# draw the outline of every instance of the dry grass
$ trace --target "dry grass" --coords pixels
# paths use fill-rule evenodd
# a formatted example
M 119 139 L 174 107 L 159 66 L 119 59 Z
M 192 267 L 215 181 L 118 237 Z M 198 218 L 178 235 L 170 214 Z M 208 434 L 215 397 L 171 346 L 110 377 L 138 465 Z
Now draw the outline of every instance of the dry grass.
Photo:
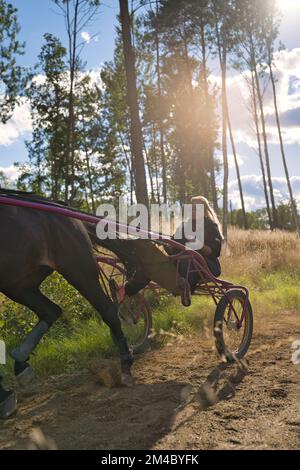
M 266 231 L 252 230 L 247 231 L 239 229 L 231 228 L 228 237 L 228 244 L 224 247 L 221 261 L 224 273 L 233 275 L 235 276 L 239 274 L 252 276 L 260 270 L 273 271 L 281 270 L 286 271 L 292 271 L 300 267 L 300 239 L 296 234 L 283 231 L 270 232 Z

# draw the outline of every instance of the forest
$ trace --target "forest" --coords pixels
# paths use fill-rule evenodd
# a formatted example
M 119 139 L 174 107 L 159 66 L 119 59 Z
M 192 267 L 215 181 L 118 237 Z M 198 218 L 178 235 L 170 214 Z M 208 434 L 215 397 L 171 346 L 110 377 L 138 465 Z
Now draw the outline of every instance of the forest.
M 0 256 L 0 449 L 94 449 L 98 451 L 186 449 L 216 450 L 299 449 L 300 333 L 300 225 L 297 157 L 299 150 L 299 68 L 300 49 L 296 37 L 285 47 L 282 33 L 283 9 L 290 19 L 300 11 L 300 0 L 23 0 L 0 0 L 0 162 L 1 234 Z M 136 296 L 125 291 L 139 265 L 147 267 L 147 262 L 133 249 L 133 266 L 123 257 L 124 244 L 114 253 L 94 235 L 89 222 L 101 204 L 136 203 L 182 206 L 198 195 L 207 198 L 212 209 L 210 222 L 219 232 L 199 252 L 170 250 L 175 242 L 149 242 L 163 261 L 157 272 L 167 265 L 177 287 L 184 280 L 182 292 L 168 289 L 149 276 Z M 207 261 L 217 240 L 220 251 L 212 258 L 220 259 L 221 274 L 214 274 Z M 243 103 L 231 92 L 238 82 L 244 87 Z M 259 204 L 249 191 L 249 178 L 256 182 Z M 288 81 L 283 84 L 282 68 L 294 63 L 287 73 Z M 110 28 L 105 28 L 104 12 L 109 12 Z M 190 274 L 196 274 L 196 282 L 191 290 Z M 97 58 L 90 67 L 90 49 Z M 241 139 L 240 120 L 247 129 Z M 283 109 L 282 93 L 290 106 Z M 27 121 L 26 133 L 22 131 L 22 119 Z M 188 264 L 182 276 L 181 261 Z M 246 147 L 246 163 L 240 157 Z M 189 289 L 192 298 L 183 299 Z M 149 255 L 148 265 L 155 264 Z
M 5 1 L 1 0 L 1 22 L 0 81 L 3 89 L 0 112 L 1 123 L 7 123 L 19 101 L 29 100 L 32 123 L 32 137 L 26 141 L 28 156 L 26 163 L 16 163 L 18 170 L 17 188 L 66 202 L 72 206 L 94 212 L 101 201 L 115 201 L 122 194 L 129 202 L 154 203 L 186 203 L 192 195 L 201 194 L 208 198 L 221 218 L 226 239 L 228 225 L 246 228 L 299 231 L 299 215 L 290 177 L 278 105 L 275 54 L 284 47 L 280 41 L 281 14 L 273 0 L 152 0 L 120 1 L 116 39 L 113 59 L 103 64 L 99 72 L 86 69 L 82 31 L 99 18 L 100 0 L 52 0 L 53 7 L 65 25 L 68 42 L 64 43 L 51 32 L 44 33 L 43 42 L 35 67 L 27 68 L 18 65 L 18 59 L 26 52 L 26 44 L 19 41 L 18 10 Z M 245 110 L 256 141 L 253 157 L 260 165 L 264 207 L 247 211 L 231 112 L 232 104 L 228 99 L 227 82 L 232 73 L 242 73 L 249 92 L 249 99 Z M 282 170 L 288 189 L 288 199 L 277 201 L 273 184 L 268 128 L 264 96 L 271 92 L 279 141 Z M 233 155 L 239 195 L 239 207 L 234 209 L 228 196 L 229 153 Z M 1 187 L 12 185 L 2 172 L 0 176 Z M 216 66 L 220 76 L 216 81 Z

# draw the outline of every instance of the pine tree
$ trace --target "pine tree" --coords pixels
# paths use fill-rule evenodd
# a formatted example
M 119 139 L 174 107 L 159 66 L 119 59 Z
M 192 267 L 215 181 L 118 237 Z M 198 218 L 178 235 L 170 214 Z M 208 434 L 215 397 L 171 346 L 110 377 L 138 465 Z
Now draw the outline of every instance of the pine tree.
M 156 130 L 158 138 L 162 119 L 164 124 L 164 136 L 168 143 L 168 148 L 169 169 L 171 177 L 168 189 L 173 198 L 178 199 L 182 202 L 188 201 L 191 195 L 201 193 L 208 196 L 210 188 L 211 157 L 215 148 L 216 130 L 216 124 L 214 120 L 214 95 L 209 93 L 208 84 L 204 83 L 202 74 L 203 66 L 199 61 L 198 55 L 199 43 L 199 28 L 197 12 L 193 8 L 197 3 L 190 1 L 180 1 L 175 3 L 167 0 L 159 2 L 159 7 L 155 12 L 150 10 L 145 22 L 145 30 L 144 41 L 149 51 L 149 56 L 154 51 L 148 75 L 153 80 L 146 79 L 146 118 Z M 156 37 L 157 29 L 160 37 L 159 50 L 160 67 L 159 82 L 158 87 Z M 208 115 L 213 117 L 208 121 Z M 157 148 L 156 154 L 161 154 Z M 156 138 L 157 144 L 160 139 Z
M 32 140 L 26 143 L 29 154 L 29 172 L 27 167 L 23 168 L 22 174 L 19 179 L 19 185 L 28 185 L 31 189 L 40 194 L 46 193 L 55 199 L 63 199 L 67 175 L 67 170 L 65 164 L 65 155 L 67 143 L 66 138 L 68 125 L 67 120 L 67 77 L 66 50 L 58 39 L 49 33 L 44 35 L 45 42 L 41 49 L 36 70 L 40 77 L 33 80 L 27 91 L 27 95 L 30 101 L 33 127 Z
M 76 86 L 76 82 L 83 67 L 80 59 L 80 55 L 83 47 L 83 43 L 80 39 L 80 34 L 93 18 L 97 12 L 98 8 L 100 4 L 100 0 L 51 0 L 56 4 L 64 19 L 68 40 L 67 52 L 68 56 L 69 88 L 68 95 L 68 117 L 67 144 L 65 158 L 66 175 L 65 188 L 65 194 L 64 199 L 71 202 L 75 199 L 76 193 L 75 183 L 76 175 L 75 166 L 76 168 L 75 155 L 75 135 L 76 117 L 74 113 L 74 90 Z
M 131 22 L 130 20 L 128 4 L 128 0 L 119 0 L 120 10 L 120 20 L 121 24 L 125 67 L 127 84 L 127 96 L 130 113 L 131 133 L 132 159 L 132 167 L 135 179 L 135 189 L 137 202 L 148 206 L 148 193 L 144 160 L 143 149 L 143 139 L 139 111 L 135 62 L 135 55 L 132 40 Z
M 9 120 L 16 105 L 23 94 L 29 77 L 24 68 L 16 64 L 17 57 L 23 55 L 25 44 L 19 42 L 18 37 L 20 30 L 17 18 L 17 9 L 11 4 L 6 2 L 6 0 L 0 0 L 0 41 L 1 45 L 0 50 L 0 86 L 1 90 L 0 99 L 0 122 L 5 123 Z

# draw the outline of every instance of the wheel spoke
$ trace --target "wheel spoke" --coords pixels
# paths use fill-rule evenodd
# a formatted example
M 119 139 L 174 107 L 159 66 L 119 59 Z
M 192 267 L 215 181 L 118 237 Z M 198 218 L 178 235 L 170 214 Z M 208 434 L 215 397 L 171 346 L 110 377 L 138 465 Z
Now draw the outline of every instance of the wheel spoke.
M 215 324 L 221 324 L 221 342 L 217 340 L 217 348 L 220 354 L 224 354 L 224 349 L 234 354 L 238 357 L 242 357 L 246 352 L 250 344 L 252 333 L 252 312 L 250 303 L 248 302 L 244 310 L 244 304 L 246 300 L 246 297 L 244 293 L 238 290 L 231 290 L 220 301 L 217 307 L 215 318 Z

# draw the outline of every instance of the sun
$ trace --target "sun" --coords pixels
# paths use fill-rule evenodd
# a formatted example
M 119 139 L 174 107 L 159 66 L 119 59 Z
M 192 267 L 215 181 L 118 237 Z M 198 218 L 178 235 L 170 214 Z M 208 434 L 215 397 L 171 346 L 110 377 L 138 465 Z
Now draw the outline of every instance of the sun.
M 300 0 L 276 0 L 277 5 L 279 9 L 283 12 L 288 12 L 296 9 L 300 9 Z

